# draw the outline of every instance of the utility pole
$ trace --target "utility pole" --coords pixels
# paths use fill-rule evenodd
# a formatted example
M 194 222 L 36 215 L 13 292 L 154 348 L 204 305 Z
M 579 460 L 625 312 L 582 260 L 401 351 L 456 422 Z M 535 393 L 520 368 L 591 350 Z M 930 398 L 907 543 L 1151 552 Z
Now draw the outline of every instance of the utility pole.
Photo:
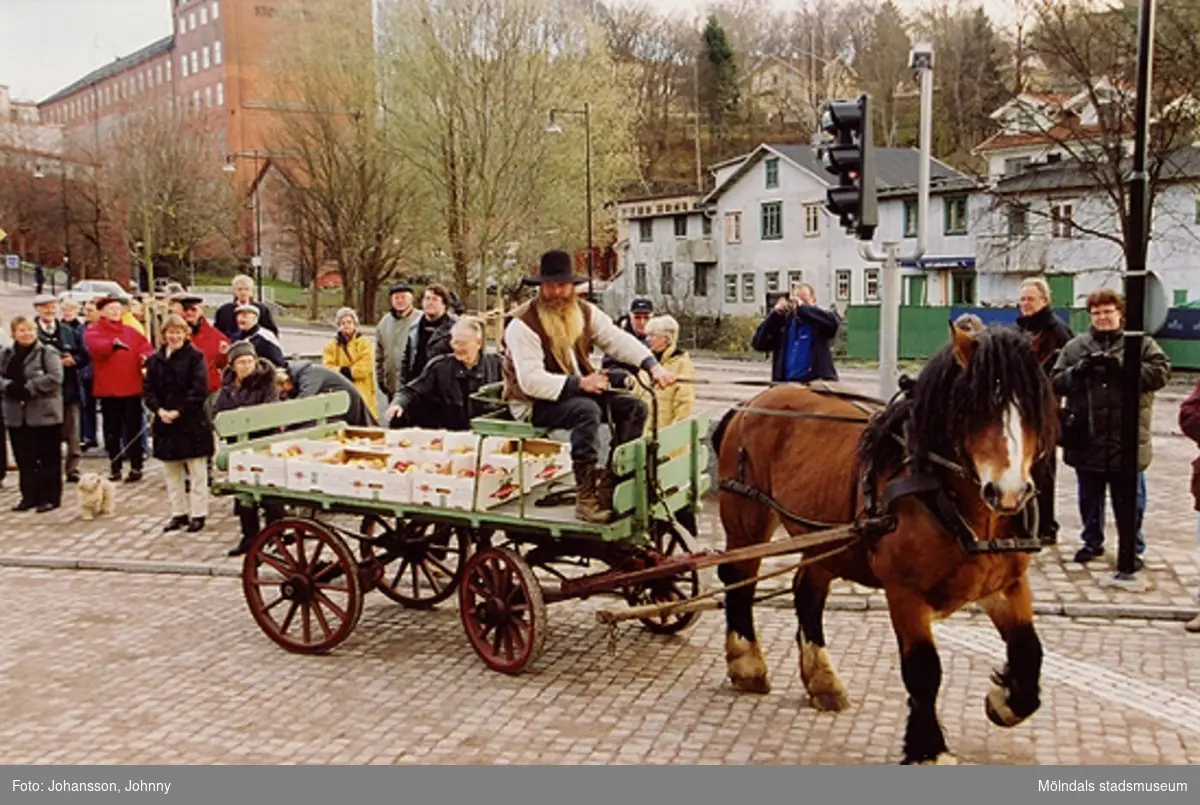
M 1137 532 L 1137 512 L 1139 429 L 1141 386 L 1141 360 L 1144 338 L 1146 267 L 1149 213 L 1147 202 L 1147 162 L 1150 93 L 1152 84 L 1152 70 L 1156 0 L 1140 0 L 1135 116 L 1135 144 L 1129 184 L 1130 213 L 1125 280 L 1126 305 L 1125 310 L 1120 434 L 1121 464 L 1117 482 L 1124 494 L 1112 496 L 1118 528 L 1118 547 L 1116 583 L 1135 581 L 1135 544 Z
M 900 263 L 902 259 L 918 260 L 926 253 L 929 199 L 931 150 L 934 51 L 931 43 L 914 45 L 910 55 L 910 68 L 919 72 L 921 83 L 920 138 L 920 154 L 918 188 L 918 236 L 915 251 L 906 257 L 899 254 L 899 243 L 893 241 L 883 242 L 883 255 L 874 253 L 869 243 L 860 244 L 860 255 L 869 262 L 882 263 L 880 288 L 879 363 L 880 367 L 879 396 L 884 400 L 891 398 L 898 389 L 898 362 L 900 291 Z

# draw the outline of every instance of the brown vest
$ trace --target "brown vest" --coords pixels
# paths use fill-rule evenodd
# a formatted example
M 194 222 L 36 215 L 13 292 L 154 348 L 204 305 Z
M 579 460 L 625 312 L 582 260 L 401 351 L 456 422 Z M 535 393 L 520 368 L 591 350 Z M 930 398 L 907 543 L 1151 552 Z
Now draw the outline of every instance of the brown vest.
M 538 301 L 536 297 L 513 310 L 512 318 L 519 320 L 531 329 L 539 338 L 543 352 L 543 365 L 547 372 L 566 375 L 574 374 L 569 367 L 562 367 L 556 358 L 552 342 L 542 326 L 536 307 Z M 591 319 L 591 303 L 577 302 L 582 308 L 584 325 L 582 334 L 573 346 L 576 361 L 581 374 L 586 376 L 594 371 L 589 360 L 592 346 Z M 506 348 L 502 363 L 502 377 L 503 383 L 502 400 L 506 402 L 531 402 L 518 383 L 515 367 L 510 350 Z

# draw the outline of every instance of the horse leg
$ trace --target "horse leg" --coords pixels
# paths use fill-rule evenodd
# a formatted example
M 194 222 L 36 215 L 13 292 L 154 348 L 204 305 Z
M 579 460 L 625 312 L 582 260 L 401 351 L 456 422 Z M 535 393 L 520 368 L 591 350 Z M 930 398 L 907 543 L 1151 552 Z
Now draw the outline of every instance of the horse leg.
M 905 734 L 903 764 L 940 765 L 953 765 L 958 762 L 948 751 L 942 729 L 937 719 L 936 702 L 942 675 L 940 659 L 933 641 L 931 609 L 920 596 L 907 590 L 888 587 L 886 591 L 890 615 L 900 648 L 902 677 L 908 694 L 909 714 Z
M 823 614 L 832 576 L 817 565 L 799 570 L 794 581 L 794 603 L 799 623 L 797 640 L 800 656 L 800 672 L 812 705 L 817 710 L 837 712 L 845 709 L 850 705 L 846 689 L 831 661 L 826 646 L 823 623 Z
M 1043 654 L 1042 646 L 1033 624 L 1032 596 L 1027 575 L 1023 575 L 1006 589 L 987 598 L 981 603 L 1007 645 L 1007 662 L 1004 668 L 992 676 L 993 685 L 985 698 L 985 712 L 993 723 L 1001 727 L 1013 727 L 1030 717 L 1040 706 L 1039 685 Z
M 728 676 L 732 684 L 739 689 L 756 693 L 768 693 L 770 689 L 766 663 L 756 639 L 752 610 L 756 584 L 749 584 L 725 593 L 725 609 L 727 625 L 726 646 L 726 656 Z M 758 572 L 761 560 L 751 560 L 745 562 L 718 566 L 718 576 L 724 585 L 729 585 L 754 577 Z

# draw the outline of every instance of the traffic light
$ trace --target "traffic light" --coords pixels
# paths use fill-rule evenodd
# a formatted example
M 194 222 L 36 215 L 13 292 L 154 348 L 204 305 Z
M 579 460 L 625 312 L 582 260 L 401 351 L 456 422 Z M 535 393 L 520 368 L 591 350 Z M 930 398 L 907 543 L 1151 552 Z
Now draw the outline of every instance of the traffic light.
M 823 164 L 826 171 L 838 177 L 838 184 L 827 191 L 826 209 L 838 216 L 842 227 L 861 240 L 872 240 L 877 224 L 876 178 L 869 98 L 868 94 L 861 94 L 857 100 L 836 100 L 826 102 L 821 124 L 822 131 L 832 140 L 820 147 Z

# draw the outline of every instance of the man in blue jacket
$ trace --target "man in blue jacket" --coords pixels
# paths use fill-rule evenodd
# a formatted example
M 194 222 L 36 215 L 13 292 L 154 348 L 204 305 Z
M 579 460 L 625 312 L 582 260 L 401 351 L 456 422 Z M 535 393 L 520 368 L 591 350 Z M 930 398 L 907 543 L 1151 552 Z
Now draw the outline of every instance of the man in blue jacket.
M 772 353 L 772 382 L 808 382 L 814 380 L 839 380 L 834 365 L 830 343 L 837 335 L 840 323 L 836 314 L 816 306 L 815 290 L 810 283 L 795 283 L 790 297 L 781 297 L 753 336 L 752 345 L 755 350 Z

